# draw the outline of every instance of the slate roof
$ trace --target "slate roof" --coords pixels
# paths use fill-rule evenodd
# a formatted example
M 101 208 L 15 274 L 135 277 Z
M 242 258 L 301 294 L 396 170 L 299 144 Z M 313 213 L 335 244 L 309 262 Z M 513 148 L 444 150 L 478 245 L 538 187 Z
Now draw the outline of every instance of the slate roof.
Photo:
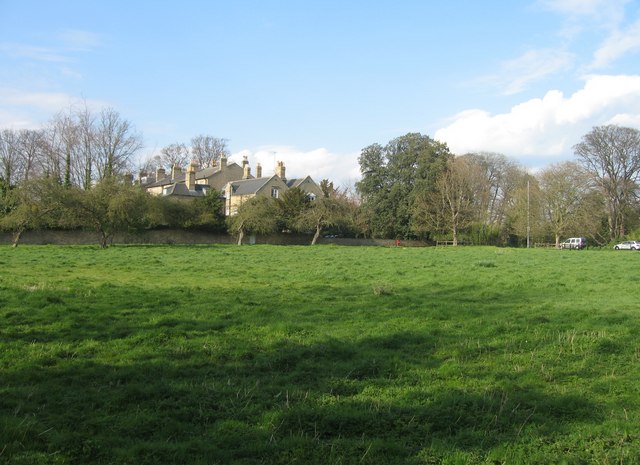
M 182 172 L 182 173 L 174 178 L 170 178 L 170 176 L 166 176 L 161 179 L 149 184 L 145 184 L 144 188 L 150 188 L 164 186 L 171 184 L 180 183 L 184 183 L 186 178 L 186 172 Z M 196 171 L 195 179 L 197 180 L 211 177 L 213 175 L 221 172 L 219 164 L 215 166 Z M 225 169 L 235 166 L 240 166 L 236 163 L 228 163 Z
M 203 197 L 206 192 L 206 188 L 210 186 L 198 184 L 195 185 L 195 190 L 188 190 L 185 183 L 177 183 L 179 184 L 174 184 L 167 188 L 163 191 L 163 195 L 169 196 L 173 195 L 174 196 L 199 197 Z
M 246 195 L 255 194 L 261 188 L 273 179 L 275 176 L 265 178 L 257 178 L 244 180 L 234 181 L 230 183 L 232 187 L 232 191 L 234 195 Z
M 287 180 L 286 185 L 290 188 L 298 187 L 300 185 L 309 177 L 307 176 L 308 177 Z
M 163 186 L 174 183 L 184 183 L 185 181 L 186 173 L 183 173 L 174 178 L 167 176 L 150 184 L 146 184 L 144 188 L 149 188 Z
M 207 178 L 217 173 L 221 172 L 219 163 L 218 165 L 200 170 L 196 172 L 196 180 L 201 179 Z M 233 162 L 227 164 L 225 169 L 235 166 L 239 166 L 237 163 Z

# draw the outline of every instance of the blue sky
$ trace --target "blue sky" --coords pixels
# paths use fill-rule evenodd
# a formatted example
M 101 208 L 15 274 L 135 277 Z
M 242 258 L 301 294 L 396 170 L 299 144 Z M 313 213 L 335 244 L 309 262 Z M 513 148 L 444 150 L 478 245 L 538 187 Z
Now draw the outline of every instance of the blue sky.
M 173 142 L 188 142 L 195 135 L 206 134 L 227 139 L 234 159 L 247 155 L 252 163 L 261 162 L 267 174 L 275 159 L 284 160 L 291 176 L 310 174 L 317 179 L 328 178 L 345 185 L 358 178 L 357 158 L 361 149 L 373 143 L 383 143 L 409 132 L 420 132 L 447 143 L 453 152 L 490 151 L 506 154 L 532 170 L 574 157 L 571 148 L 594 126 L 611 123 L 640 128 L 640 2 L 631 0 L 415 1 L 189 1 L 68 1 L 0 0 L 0 128 L 36 128 L 45 125 L 56 112 L 86 103 L 90 108 L 113 107 L 143 134 L 145 145 L 141 159 Z

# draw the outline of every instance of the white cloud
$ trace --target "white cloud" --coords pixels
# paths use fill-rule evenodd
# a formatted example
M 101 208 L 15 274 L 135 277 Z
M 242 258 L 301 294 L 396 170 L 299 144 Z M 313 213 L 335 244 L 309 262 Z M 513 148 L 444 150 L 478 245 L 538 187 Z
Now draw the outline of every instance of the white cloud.
M 309 175 L 317 182 L 326 179 L 333 181 L 335 185 L 340 187 L 352 185 L 355 180 L 360 178 L 358 159 L 359 153 L 341 154 L 333 153 L 323 147 L 309 151 L 303 151 L 291 146 L 264 146 L 254 150 L 246 149 L 231 155 L 231 160 L 240 163 L 243 156 L 247 156 L 254 175 L 256 163 L 261 163 L 263 176 L 269 176 L 275 173 L 275 162 L 283 161 L 286 168 L 286 176 L 291 179 Z
M 573 34 L 563 34 L 567 36 L 571 36 L 584 30 L 588 27 L 587 22 L 594 23 L 601 27 L 610 28 L 614 28 L 623 21 L 625 14 L 625 7 L 629 0 L 540 0 L 536 3 L 544 9 L 566 16 L 565 32 L 573 32 Z
M 512 95 L 522 92 L 530 83 L 538 81 L 546 77 L 562 71 L 566 71 L 571 67 L 574 60 L 574 55 L 563 50 L 551 49 L 540 49 L 528 51 L 516 59 L 510 60 L 502 64 L 500 75 L 491 79 L 503 87 L 505 95 Z
M 634 52 L 640 50 L 640 20 L 638 20 L 625 30 L 617 30 L 612 33 L 595 52 L 593 61 L 589 69 L 596 69 L 605 67 L 622 56 L 630 52 Z
M 14 58 L 26 58 L 30 60 L 55 63 L 65 63 L 70 61 L 70 58 L 59 50 L 49 47 L 25 45 L 26 44 L 2 43 L 0 46 L 0 53 L 1 53 Z
M 62 30 L 57 36 L 62 43 L 64 47 L 69 50 L 76 51 L 90 51 L 100 46 L 102 42 L 102 39 L 100 35 L 92 32 L 72 29 Z
M 40 127 L 53 117 L 56 113 L 74 108 L 81 108 L 85 106 L 91 110 L 98 110 L 109 105 L 105 102 L 97 100 L 87 100 L 62 92 L 34 92 L 0 87 L 0 107 L 4 109 L 0 113 L 0 127 L 17 129 L 26 128 L 35 128 Z
M 435 139 L 446 142 L 454 153 L 463 153 L 475 151 L 486 151 L 499 152 L 524 160 L 544 160 L 571 156 L 571 147 L 594 126 L 605 124 L 615 121 L 632 123 L 640 119 L 640 76 L 600 76 L 587 77 L 583 88 L 567 98 L 558 90 L 550 90 L 543 97 L 529 100 L 515 106 L 507 113 L 493 115 L 478 109 L 467 110 L 454 116 L 450 123 L 435 133 Z

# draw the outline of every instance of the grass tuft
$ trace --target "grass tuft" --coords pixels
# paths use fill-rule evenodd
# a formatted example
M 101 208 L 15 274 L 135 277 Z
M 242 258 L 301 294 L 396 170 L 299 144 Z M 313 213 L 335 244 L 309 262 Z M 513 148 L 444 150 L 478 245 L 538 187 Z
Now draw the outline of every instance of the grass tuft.
M 373 291 L 374 295 L 379 296 L 386 296 L 393 295 L 393 290 L 392 286 L 385 284 L 377 284 L 373 286 Z

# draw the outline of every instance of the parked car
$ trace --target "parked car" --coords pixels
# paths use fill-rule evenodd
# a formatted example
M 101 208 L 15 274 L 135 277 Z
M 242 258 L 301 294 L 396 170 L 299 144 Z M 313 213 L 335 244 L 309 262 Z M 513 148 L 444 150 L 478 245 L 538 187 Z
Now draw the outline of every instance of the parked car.
M 640 241 L 624 241 L 614 246 L 614 250 L 640 250 Z
M 576 249 L 580 250 L 585 248 L 587 244 L 586 238 L 582 237 L 573 237 L 575 238 L 570 238 L 560 244 L 561 249 Z

